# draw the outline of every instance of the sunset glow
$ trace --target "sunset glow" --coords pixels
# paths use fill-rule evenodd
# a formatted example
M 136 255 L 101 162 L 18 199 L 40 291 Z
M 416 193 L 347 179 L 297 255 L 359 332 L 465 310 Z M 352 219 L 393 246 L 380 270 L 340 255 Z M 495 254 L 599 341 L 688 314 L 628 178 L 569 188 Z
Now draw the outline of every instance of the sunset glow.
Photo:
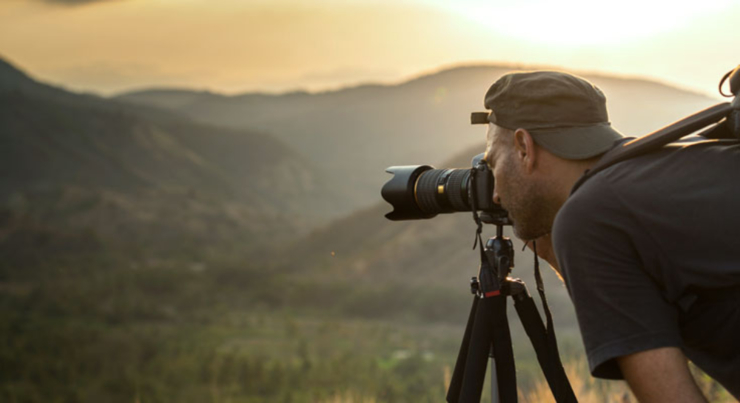
M 572 0 L 556 2 L 526 0 L 514 2 L 471 0 L 452 2 L 440 0 L 371 1 L 233 0 L 106 0 L 73 2 L 58 0 L 4 0 L 0 5 L 0 54 L 40 78 L 78 90 L 110 93 L 151 86 L 177 86 L 233 93 L 248 91 L 324 90 L 364 82 L 396 82 L 447 66 L 474 63 L 502 63 L 647 77 L 710 93 L 720 75 L 740 62 L 733 50 L 740 46 L 735 26 L 740 16 L 740 4 L 730 0 L 709 0 L 701 2 L 641 1 L 634 0 L 612 3 Z

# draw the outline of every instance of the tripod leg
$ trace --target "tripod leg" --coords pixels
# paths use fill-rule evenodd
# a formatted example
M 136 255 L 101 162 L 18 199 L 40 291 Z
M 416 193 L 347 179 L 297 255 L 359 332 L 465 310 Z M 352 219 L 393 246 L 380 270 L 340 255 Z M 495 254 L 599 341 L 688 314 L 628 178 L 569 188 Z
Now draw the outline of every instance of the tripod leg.
M 496 362 L 497 380 L 500 402 L 505 403 L 517 403 L 516 379 L 511 341 L 506 314 L 506 295 L 500 295 L 479 300 L 475 316 L 468 352 L 461 391 L 459 397 L 459 402 L 479 402 L 481 398 L 489 354 L 492 344 Z
M 480 401 L 484 382 L 493 335 L 492 317 L 494 313 L 494 303 L 493 298 L 479 299 L 469 345 L 461 391 L 459 397 L 459 401 L 464 403 Z
M 450 403 L 457 403 L 460 396 L 460 392 L 462 388 L 464 374 L 466 366 L 466 362 L 468 354 L 469 346 L 479 300 L 477 296 L 473 298 L 473 302 L 466 327 L 463 339 L 455 366 L 452 378 L 450 383 L 446 400 Z
M 494 310 L 492 317 L 493 335 L 493 354 L 495 358 L 496 373 L 498 388 L 499 401 L 503 403 L 513 403 L 517 402 L 517 389 L 515 363 L 513 354 L 512 343 L 507 315 L 506 296 L 502 296 L 491 298 L 493 300 Z
M 498 376 L 496 368 L 496 363 L 495 356 L 493 350 L 493 346 L 491 346 L 490 360 L 491 364 L 490 367 L 491 372 L 490 376 L 491 384 L 491 403 L 500 403 L 500 393 L 498 389 Z

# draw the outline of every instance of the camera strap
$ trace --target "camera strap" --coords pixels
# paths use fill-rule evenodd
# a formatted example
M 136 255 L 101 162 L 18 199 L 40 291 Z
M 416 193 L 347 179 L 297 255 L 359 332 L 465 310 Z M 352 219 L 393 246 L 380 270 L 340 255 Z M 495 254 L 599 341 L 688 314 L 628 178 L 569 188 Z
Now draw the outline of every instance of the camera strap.
M 575 403 L 577 399 L 572 389 L 561 361 L 554 329 L 554 324 L 545 293 L 536 247 L 536 242 L 533 241 L 534 263 L 534 271 L 536 284 L 546 318 L 545 326 L 532 298 L 528 293 L 525 288 L 523 292 L 513 296 L 518 315 L 534 349 L 540 366 L 556 401 L 560 403 Z
M 536 241 L 533 241 L 534 267 L 534 271 L 537 289 L 541 299 L 542 307 L 546 317 L 546 330 L 548 341 L 548 347 L 554 354 L 557 359 L 558 363 L 560 363 L 560 361 L 554 327 L 554 323 L 547 299 L 545 292 L 538 256 L 536 248 Z

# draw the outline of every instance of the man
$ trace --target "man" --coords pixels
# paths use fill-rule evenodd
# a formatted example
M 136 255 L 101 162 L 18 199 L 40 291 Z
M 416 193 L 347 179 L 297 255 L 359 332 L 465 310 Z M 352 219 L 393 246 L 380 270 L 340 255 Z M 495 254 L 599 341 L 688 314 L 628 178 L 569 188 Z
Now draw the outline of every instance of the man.
M 582 79 L 559 71 L 508 74 L 494 83 L 485 96 L 485 106 L 489 110 L 486 157 L 495 177 L 494 201 L 510 212 L 516 236 L 524 240 L 537 240 L 537 251 L 564 277 L 576 311 L 593 376 L 627 381 L 640 402 L 705 402 L 689 371 L 687 357 L 720 383 L 736 397 L 740 399 L 740 180 L 740 145 L 708 141 L 673 147 L 617 164 L 595 175 L 571 194 L 575 182 L 605 154 L 626 141 L 608 122 L 605 97 L 599 89 Z

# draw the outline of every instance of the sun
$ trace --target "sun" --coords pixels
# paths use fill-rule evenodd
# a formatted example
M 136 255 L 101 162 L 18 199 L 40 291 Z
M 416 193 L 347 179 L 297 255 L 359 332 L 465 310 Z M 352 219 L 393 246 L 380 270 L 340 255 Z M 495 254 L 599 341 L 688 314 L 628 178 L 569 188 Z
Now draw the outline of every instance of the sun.
M 609 45 L 625 43 L 680 28 L 700 14 L 710 14 L 732 4 L 732 0 L 704 0 L 700 2 L 675 0 L 622 0 L 618 2 L 591 0 L 563 0 L 557 1 L 537 0 L 498 1 L 462 0 L 444 7 L 482 25 L 488 30 L 516 39 L 539 43 L 563 46 Z

